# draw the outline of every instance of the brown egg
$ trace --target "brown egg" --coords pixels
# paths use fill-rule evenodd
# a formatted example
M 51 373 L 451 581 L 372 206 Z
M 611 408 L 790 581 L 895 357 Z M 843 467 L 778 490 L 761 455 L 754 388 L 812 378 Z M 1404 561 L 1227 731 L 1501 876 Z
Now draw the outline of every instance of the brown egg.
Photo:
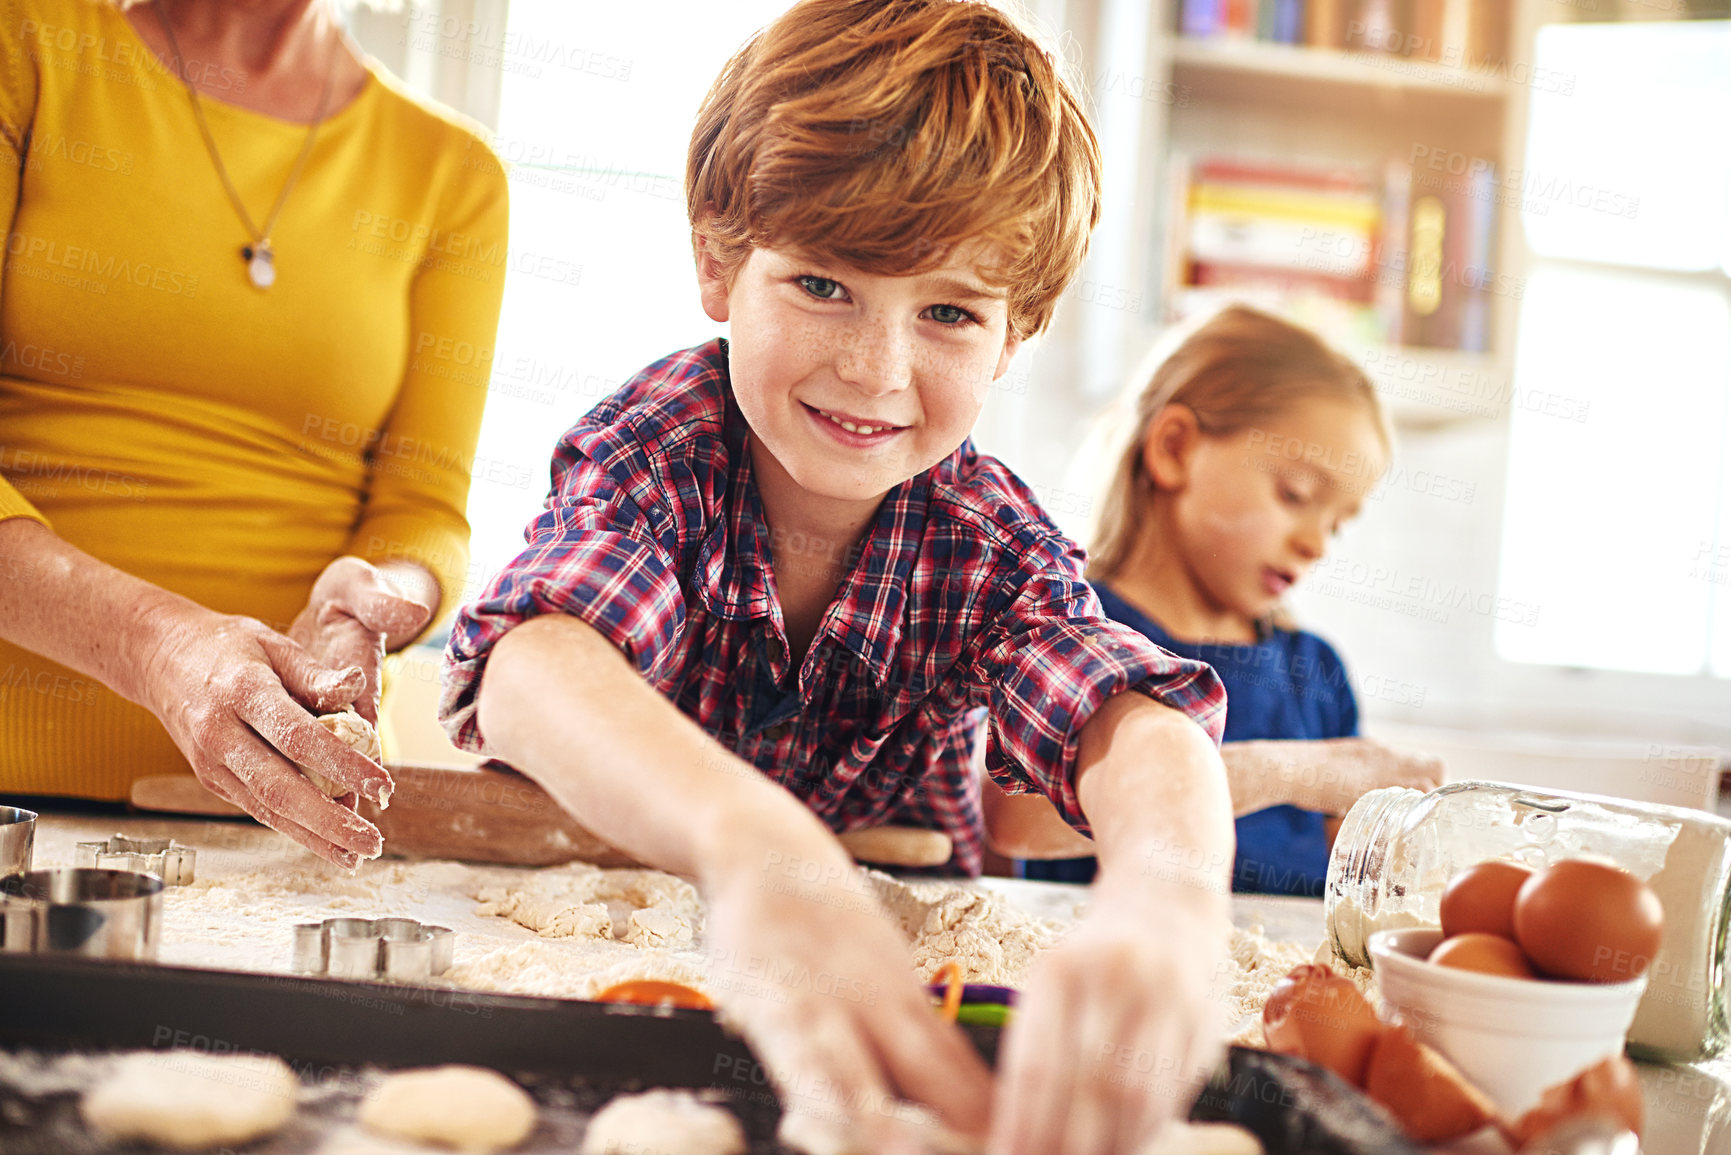
M 1537 977 L 1529 961 L 1515 942 L 1492 934 L 1474 932 L 1454 936 L 1441 942 L 1428 957 L 1429 963 L 1482 973 L 1529 979 Z
M 1514 909 L 1517 893 L 1532 873 L 1528 868 L 1500 860 L 1488 860 L 1462 870 L 1448 883 L 1441 898 L 1441 926 L 1446 939 L 1473 931 L 1496 935 L 1514 940 Z
M 1382 1026 L 1373 1008 L 1351 980 L 1333 973 L 1328 967 L 1307 963 L 1296 968 L 1273 989 L 1263 1009 L 1264 1034 L 1270 1050 L 1299 1057 L 1329 1069 L 1355 1085 L 1361 1085 L 1369 1053 Z
M 1367 1063 L 1364 1091 L 1389 1110 L 1413 1141 L 1429 1144 L 1448 1141 L 1470 1134 L 1496 1118 L 1495 1104 L 1473 1085 L 1442 1055 L 1418 1041 L 1404 1025 L 1389 1025 L 1379 1034 Z
M 1543 973 L 1551 977 L 1598 982 L 1629 982 L 1646 971 L 1662 940 L 1663 912 L 1658 898 L 1647 885 L 1620 867 L 1584 859 L 1561 861 L 1536 872 L 1520 887 L 1515 906 L 1516 939 L 1529 959 Z

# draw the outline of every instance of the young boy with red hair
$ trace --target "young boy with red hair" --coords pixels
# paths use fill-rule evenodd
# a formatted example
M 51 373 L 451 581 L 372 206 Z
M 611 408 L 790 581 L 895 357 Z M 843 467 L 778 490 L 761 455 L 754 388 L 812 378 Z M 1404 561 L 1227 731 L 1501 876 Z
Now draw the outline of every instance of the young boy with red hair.
M 1099 153 L 1083 111 L 1046 53 L 1000 10 L 970 0 L 805 0 L 748 43 L 725 68 L 702 107 L 688 156 L 687 195 L 702 304 L 732 335 L 657 361 L 585 416 L 557 447 L 549 507 L 528 530 L 528 547 L 457 620 L 442 711 L 455 740 L 515 765 L 600 835 L 644 862 L 696 878 L 707 897 L 716 993 L 770 1069 L 795 1130 L 843 1118 L 872 1152 L 920 1149 L 893 1105 L 905 1100 L 934 1107 L 951 1130 L 990 1138 L 993 1152 L 1133 1152 L 1186 1103 L 1218 1050 L 1222 1024 L 1209 988 L 1225 958 L 1232 813 L 1217 750 L 1225 698 L 1207 666 L 1177 659 L 1107 618 L 1081 575 L 1081 557 L 1007 468 L 973 449 L 969 430 L 1022 341 L 1045 328 L 1098 220 Z M 983 727 L 989 776 L 1008 793 L 1037 792 L 1096 843 L 1101 868 L 1085 921 L 1035 971 L 1006 1040 L 997 1089 L 961 1034 L 934 1015 L 899 935 L 860 883 L 835 833 L 894 822 L 948 834 L 956 872 L 978 873 L 982 841 L 980 790 L 969 756 Z M 731 966 L 763 981 L 729 983 Z

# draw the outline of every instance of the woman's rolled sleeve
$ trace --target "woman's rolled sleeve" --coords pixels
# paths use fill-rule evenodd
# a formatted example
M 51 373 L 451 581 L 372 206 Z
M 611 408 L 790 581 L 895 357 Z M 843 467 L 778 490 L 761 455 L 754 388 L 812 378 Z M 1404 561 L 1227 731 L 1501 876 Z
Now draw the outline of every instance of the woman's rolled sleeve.
M 1107 619 L 1091 589 L 1080 578 L 1046 572 L 1026 580 L 982 650 L 974 674 L 985 688 L 991 717 L 987 755 L 987 772 L 1011 794 L 1036 790 L 1046 796 L 1069 824 L 1084 834 L 1091 833 L 1075 792 L 1076 762 L 1081 730 L 1104 703 L 1122 692 L 1137 691 L 1194 719 L 1218 744 L 1224 724 L 1226 694 L 1210 666 L 1167 653 L 1134 630 Z

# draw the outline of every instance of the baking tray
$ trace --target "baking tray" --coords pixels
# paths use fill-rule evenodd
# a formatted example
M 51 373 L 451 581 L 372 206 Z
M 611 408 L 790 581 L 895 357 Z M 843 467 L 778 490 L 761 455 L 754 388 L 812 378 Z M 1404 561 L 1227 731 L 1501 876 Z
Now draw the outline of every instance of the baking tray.
M 584 1116 L 617 1093 L 657 1086 L 718 1089 L 745 1125 L 755 1154 L 782 1151 L 772 1140 L 778 1114 L 764 1068 L 740 1039 L 724 1029 L 712 1013 L 301 976 L 271 975 L 56 956 L 0 954 L 0 1049 L 62 1052 L 187 1047 L 202 1050 L 266 1051 L 288 1060 L 304 1075 L 357 1089 L 362 1069 L 460 1062 L 499 1069 L 525 1085 L 548 1112 L 528 1149 L 569 1150 Z M 1214 1082 L 1197 1100 L 1191 1118 L 1236 1122 L 1258 1134 L 1271 1155 L 1401 1155 L 1417 1151 L 1367 1099 L 1328 1073 L 1298 1060 L 1234 1047 Z M 0 1084 L 0 1148 L 10 1153 L 108 1150 L 77 1137 L 76 1095 L 45 1104 L 21 1103 Z M 995 1064 L 1000 1028 L 972 1025 L 961 1028 L 987 1062 Z M 312 1136 L 286 1134 L 250 1149 L 263 1153 L 302 1149 Z M 326 1104 L 337 1115 L 347 1114 L 359 1091 Z M 292 1127 L 317 1125 L 315 1111 Z

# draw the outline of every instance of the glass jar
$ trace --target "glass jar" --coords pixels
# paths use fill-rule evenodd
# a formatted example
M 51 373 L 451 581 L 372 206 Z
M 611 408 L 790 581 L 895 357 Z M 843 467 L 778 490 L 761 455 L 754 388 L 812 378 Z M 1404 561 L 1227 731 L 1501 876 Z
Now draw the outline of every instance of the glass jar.
M 1385 788 L 1365 794 L 1345 817 L 1331 855 L 1324 898 L 1328 937 L 1338 957 L 1356 966 L 1369 966 L 1367 940 L 1373 931 L 1405 926 L 1438 926 L 1442 889 L 1459 870 L 1490 858 L 1537 868 L 1565 859 L 1591 855 L 1609 858 L 1650 884 L 1664 907 L 1665 925 L 1661 946 L 1648 971 L 1648 986 L 1628 1035 L 1631 1050 L 1642 1057 L 1687 1063 L 1717 1053 L 1731 1040 L 1727 1019 L 1725 976 L 1728 925 L 1731 921 L 1731 823 L 1704 811 L 1588 795 L 1484 782 L 1460 782 L 1427 793 L 1407 788 Z

